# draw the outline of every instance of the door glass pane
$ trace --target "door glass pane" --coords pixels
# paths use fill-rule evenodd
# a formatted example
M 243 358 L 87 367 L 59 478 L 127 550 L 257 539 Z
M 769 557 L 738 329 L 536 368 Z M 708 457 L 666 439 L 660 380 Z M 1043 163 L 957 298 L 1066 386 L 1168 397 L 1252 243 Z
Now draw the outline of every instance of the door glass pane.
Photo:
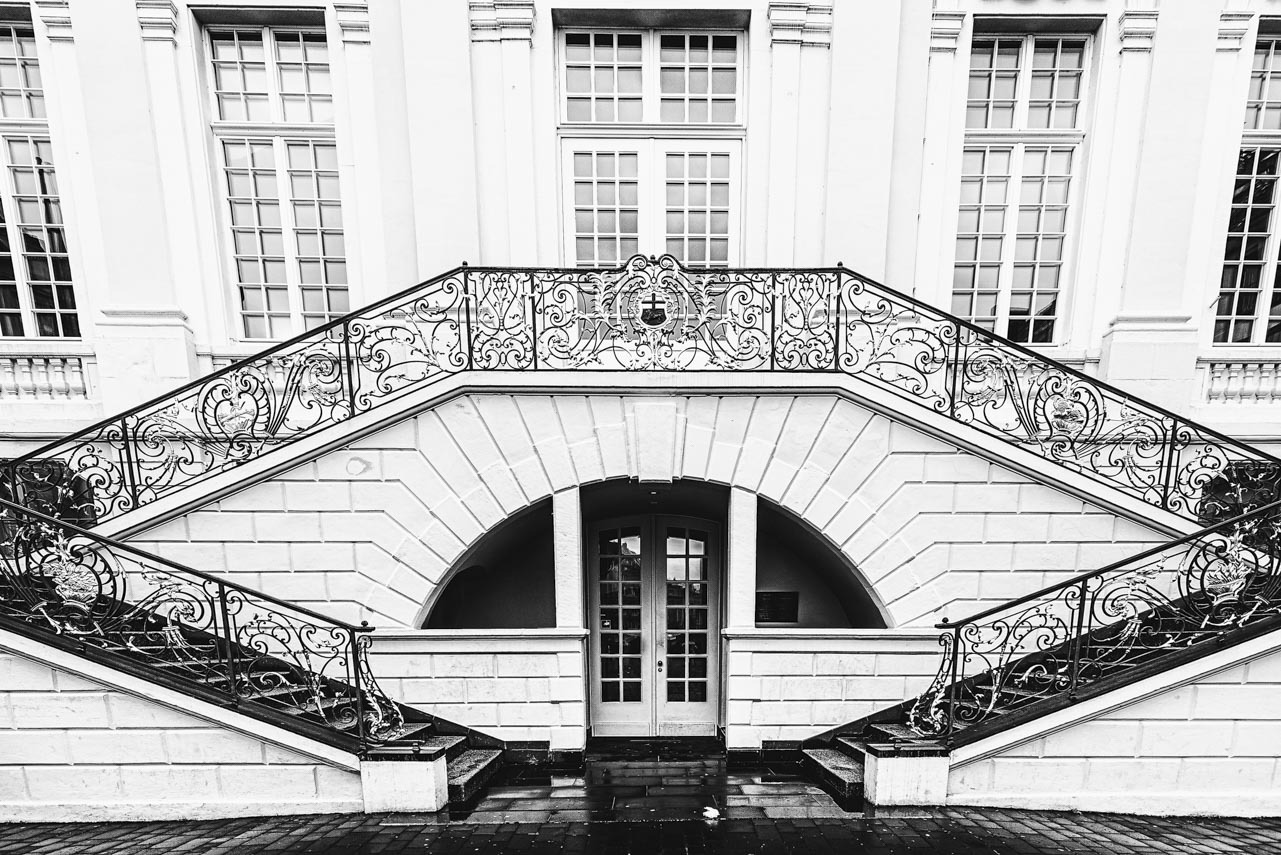
M 598 630 L 600 642 L 598 670 L 601 682 L 601 698 L 604 703 L 639 702 L 641 698 L 640 682 L 642 668 L 640 635 L 642 592 L 640 531 L 637 526 L 601 531 L 598 536 L 599 557 L 597 564 L 600 609 Z
M 666 644 L 666 698 L 669 703 L 680 702 L 701 703 L 707 700 L 707 671 L 709 618 L 705 560 L 707 532 L 666 526 L 664 541 L 667 573 Z

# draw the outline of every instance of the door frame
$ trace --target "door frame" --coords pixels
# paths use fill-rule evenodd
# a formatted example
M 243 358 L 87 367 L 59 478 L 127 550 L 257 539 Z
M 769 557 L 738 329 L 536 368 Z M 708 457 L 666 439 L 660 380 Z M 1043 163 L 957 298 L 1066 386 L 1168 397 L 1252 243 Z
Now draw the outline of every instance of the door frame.
M 724 522 L 690 515 L 644 512 L 595 520 L 585 525 L 586 540 L 583 551 L 586 619 L 587 632 L 585 669 L 588 733 L 593 736 L 716 736 L 724 726 L 725 696 L 722 639 L 726 599 L 724 592 L 727 574 L 723 544 Z M 707 670 L 707 715 L 691 721 L 662 716 L 666 702 L 666 683 L 659 662 L 666 663 L 667 610 L 666 535 L 660 529 L 668 525 L 707 530 L 705 581 L 708 587 Z M 601 721 L 601 650 L 599 556 L 599 531 L 637 525 L 641 530 L 641 668 L 642 698 L 648 689 L 649 699 L 638 705 L 640 715 L 617 721 Z

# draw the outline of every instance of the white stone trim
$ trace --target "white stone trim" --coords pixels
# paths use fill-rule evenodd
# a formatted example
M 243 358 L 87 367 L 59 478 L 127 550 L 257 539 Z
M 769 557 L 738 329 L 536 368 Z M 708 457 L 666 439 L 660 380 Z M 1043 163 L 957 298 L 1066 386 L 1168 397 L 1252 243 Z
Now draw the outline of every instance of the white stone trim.
M 175 3 L 170 0 L 136 0 L 136 8 L 143 41 L 166 41 L 175 46 L 177 45 L 177 39 L 179 12 Z
M 46 29 L 46 34 L 50 41 L 74 41 L 69 0 L 34 0 L 34 11 L 39 20 L 43 23 Z
M 794 0 L 774 0 L 769 3 L 767 13 L 770 29 L 771 44 L 797 44 L 830 47 L 833 27 L 834 2 L 798 2 Z
M 1249 11 L 1229 11 L 1221 12 L 1219 25 L 1217 50 L 1235 52 L 1241 50 L 1245 43 L 1245 38 L 1249 32 L 1254 18 L 1254 13 Z
M 1120 41 L 1121 52 L 1151 52 L 1155 41 L 1159 12 L 1153 9 L 1133 9 L 1123 12 L 1119 19 L 1118 34 Z
M 314 741 L 275 726 L 111 668 L 0 628 L 0 649 L 123 692 L 205 720 L 220 727 L 271 743 L 346 771 L 359 771 L 359 761 L 355 755 Z
M 468 7 L 472 41 L 499 41 L 520 40 L 532 42 L 536 16 L 535 3 L 531 0 L 470 0 Z
M 335 17 L 341 33 L 343 42 L 349 44 L 369 44 L 371 40 L 370 31 L 370 15 L 368 2 L 343 2 L 334 4 Z
M 961 35 L 964 29 L 967 13 L 958 11 L 934 11 L 931 19 L 930 38 L 930 51 L 954 53 L 958 50 Z

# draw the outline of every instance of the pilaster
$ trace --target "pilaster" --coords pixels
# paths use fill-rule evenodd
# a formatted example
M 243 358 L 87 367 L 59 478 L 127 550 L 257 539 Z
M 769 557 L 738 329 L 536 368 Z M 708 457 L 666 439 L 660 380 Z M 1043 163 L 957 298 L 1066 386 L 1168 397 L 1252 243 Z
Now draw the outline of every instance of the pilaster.
M 726 572 L 727 614 L 725 630 L 755 628 L 755 602 L 757 567 L 757 538 L 758 498 L 755 493 L 740 487 L 730 487 L 726 541 L 727 547 Z
M 552 498 L 556 627 L 560 629 L 583 629 L 585 613 L 582 532 L 582 515 L 580 489 L 576 486 L 555 493 Z
M 1107 379 L 1163 405 L 1181 408 L 1194 396 L 1197 329 L 1193 320 L 1211 298 L 1199 256 L 1212 242 L 1197 232 L 1209 227 L 1198 219 L 1199 196 L 1210 189 L 1198 187 L 1205 158 L 1212 154 L 1211 134 L 1188 134 L 1187 127 L 1209 127 L 1215 114 L 1216 86 L 1215 64 L 1221 11 L 1214 4 L 1178 3 L 1161 6 L 1158 37 L 1156 9 L 1126 9 L 1119 32 L 1124 74 L 1127 56 L 1150 58 L 1150 74 L 1130 62 L 1129 103 L 1117 103 L 1117 133 L 1128 127 L 1131 159 L 1113 166 L 1113 180 L 1132 186 L 1132 209 L 1127 212 L 1110 198 L 1106 209 L 1114 227 L 1129 239 L 1109 249 L 1118 265 L 1099 277 L 1100 289 L 1119 282 L 1119 302 L 1104 334 L 1100 370 Z M 1189 180 L 1170 180 L 1180 174 Z
M 77 292 L 96 343 L 103 407 L 116 412 L 190 379 L 195 369 L 194 341 L 176 284 L 174 253 L 187 250 L 172 243 L 172 214 L 161 174 L 166 171 L 154 120 L 174 107 L 153 101 L 147 54 L 158 49 L 173 55 L 172 41 L 144 39 L 143 18 L 153 36 L 169 12 L 156 4 L 122 0 L 39 0 L 33 8 L 37 32 L 50 41 L 40 54 L 46 87 L 51 93 L 49 122 L 59 177 L 69 202 L 67 217 Z M 176 174 L 186 178 L 192 171 L 184 163 Z M 136 97 L 121 100 L 120 92 L 133 92 Z
M 770 2 L 767 13 L 770 27 L 770 78 L 768 207 L 766 241 L 767 265 L 822 264 L 826 198 L 826 169 L 828 158 L 828 130 L 831 113 L 831 40 L 833 7 L 832 3 Z
M 478 191 L 481 261 L 487 264 L 530 264 L 537 258 L 537 230 L 530 225 L 538 220 L 535 178 L 536 173 L 531 52 L 536 14 L 532 0 L 473 0 L 469 4 L 475 145 L 477 163 L 486 165 L 475 173 Z

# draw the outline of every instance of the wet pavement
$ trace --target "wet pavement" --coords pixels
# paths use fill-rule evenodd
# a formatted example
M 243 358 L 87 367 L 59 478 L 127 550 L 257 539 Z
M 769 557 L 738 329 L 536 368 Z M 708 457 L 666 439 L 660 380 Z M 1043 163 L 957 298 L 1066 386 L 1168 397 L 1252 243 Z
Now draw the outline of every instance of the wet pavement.
M 337 815 L 186 822 L 0 825 L 0 853 L 78 853 L 146 855 L 173 852 L 219 855 L 262 853 L 507 853 L 586 853 L 652 855 L 664 853 L 803 853 L 807 855 L 918 853 L 945 855 L 1072 853 L 1281 855 L 1281 819 L 1238 820 L 1202 818 L 1170 819 L 1110 815 L 983 809 L 845 809 L 800 776 L 792 763 L 729 765 L 713 742 L 594 742 L 584 769 L 559 771 L 517 767 L 505 769 L 475 803 L 438 814 Z

